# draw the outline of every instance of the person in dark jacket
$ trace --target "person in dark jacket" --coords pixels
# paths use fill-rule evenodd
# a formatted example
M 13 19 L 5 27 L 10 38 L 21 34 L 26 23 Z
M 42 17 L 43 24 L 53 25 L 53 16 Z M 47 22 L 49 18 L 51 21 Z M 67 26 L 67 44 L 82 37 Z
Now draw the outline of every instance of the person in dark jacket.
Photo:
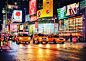
M 31 36 L 31 40 L 33 37 L 33 33 Z
M 70 42 L 72 42 L 72 34 L 70 34 Z

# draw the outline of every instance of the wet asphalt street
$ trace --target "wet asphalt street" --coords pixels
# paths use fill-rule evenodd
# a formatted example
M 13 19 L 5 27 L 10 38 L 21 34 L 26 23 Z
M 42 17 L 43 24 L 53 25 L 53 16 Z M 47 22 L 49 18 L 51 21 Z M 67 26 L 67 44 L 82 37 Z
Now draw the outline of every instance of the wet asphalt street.
M 16 44 L 16 42 L 9 41 L 7 44 L 7 46 L 4 46 L 2 41 L 1 46 L 2 44 L 3 48 L 8 48 L 6 49 L 0 49 L 0 61 L 86 61 L 86 48 L 84 48 L 80 45 L 77 46 L 75 43 L 71 43 L 57 44 L 50 43 L 46 44 L 45 43 L 41 44 L 34 44 L 33 45 L 32 40 L 30 44 L 20 43 L 22 44 Z

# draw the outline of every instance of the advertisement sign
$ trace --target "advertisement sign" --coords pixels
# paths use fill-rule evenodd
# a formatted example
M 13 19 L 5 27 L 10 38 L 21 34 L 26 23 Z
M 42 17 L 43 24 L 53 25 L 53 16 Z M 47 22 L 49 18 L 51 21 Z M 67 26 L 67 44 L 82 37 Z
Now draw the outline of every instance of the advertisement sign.
M 8 5 L 9 10 L 10 9 L 17 8 L 19 7 L 16 5 Z
M 77 14 L 77 10 L 79 10 L 79 3 L 72 3 L 74 4 L 67 5 L 67 11 L 66 16 Z
M 43 17 L 53 17 L 53 0 L 43 0 Z
M 58 9 L 57 9 L 59 20 L 65 18 L 66 16 L 66 6 L 63 7 Z
M 57 29 L 57 23 L 55 23 L 55 29 Z
M 29 1 L 29 15 L 32 15 L 37 13 L 37 0 L 33 0 Z
M 10 24 L 10 29 L 12 33 L 13 30 L 13 32 L 17 31 L 17 25 L 19 24 Z
M 82 0 L 80 3 L 80 9 L 82 9 L 86 7 L 86 0 Z
M 30 21 L 34 21 L 37 20 L 37 16 L 32 16 L 31 18 L 30 16 Z
M 33 25 L 29 25 L 29 34 L 34 34 L 35 32 L 35 24 L 31 24 Z
M 2 10 L 2 13 L 6 13 L 6 9 L 4 7 Z
M 20 25 L 20 30 L 23 30 L 24 26 L 25 25 Z
M 25 22 L 30 21 L 30 19 L 29 14 L 25 16 Z
M 20 10 L 14 10 L 13 13 L 13 22 L 22 22 L 22 11 Z
M 43 14 L 43 9 L 39 10 L 37 12 L 37 18 L 42 18 L 43 17 L 42 12 Z
M 38 33 L 50 34 L 49 33 L 51 34 L 54 33 L 55 24 L 53 23 L 44 23 L 46 24 L 40 23 L 42 24 L 38 24 Z
M 9 25 L 7 25 L 7 31 L 10 31 Z
M 38 28 L 38 22 L 35 22 L 35 28 Z

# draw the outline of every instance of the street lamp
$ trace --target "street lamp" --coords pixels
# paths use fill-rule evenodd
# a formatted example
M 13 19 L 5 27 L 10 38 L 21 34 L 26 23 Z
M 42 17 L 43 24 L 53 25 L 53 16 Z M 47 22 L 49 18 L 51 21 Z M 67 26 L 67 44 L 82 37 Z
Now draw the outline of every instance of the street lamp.
M 7 24 L 7 10 L 8 4 L 8 0 L 7 1 L 6 12 L 6 26 Z

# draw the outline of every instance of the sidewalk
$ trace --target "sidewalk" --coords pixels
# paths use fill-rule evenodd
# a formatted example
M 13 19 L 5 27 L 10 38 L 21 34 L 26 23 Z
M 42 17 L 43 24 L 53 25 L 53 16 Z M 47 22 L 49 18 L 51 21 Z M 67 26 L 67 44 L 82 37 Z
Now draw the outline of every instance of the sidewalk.
M 0 49 L 0 51 L 6 50 L 10 50 L 10 46 L 9 48 L 8 44 L 4 45 L 1 44 Z
M 79 47 L 79 46 L 85 48 L 86 48 L 86 42 L 65 42 L 66 44 L 70 44 L 75 45 Z

